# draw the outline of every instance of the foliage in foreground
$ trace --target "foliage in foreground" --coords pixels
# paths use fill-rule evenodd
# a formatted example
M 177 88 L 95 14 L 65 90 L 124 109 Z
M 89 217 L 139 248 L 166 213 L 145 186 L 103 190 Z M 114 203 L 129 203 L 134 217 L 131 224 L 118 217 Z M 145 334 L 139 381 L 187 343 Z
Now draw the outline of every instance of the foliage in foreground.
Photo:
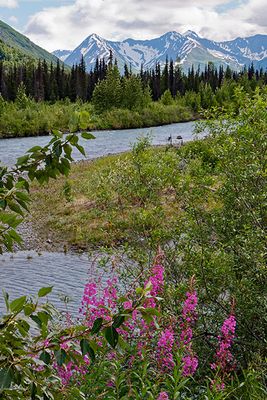
M 50 303 L 39 304 L 39 299 L 49 294 L 53 288 L 49 287 L 40 289 L 36 298 L 21 297 L 10 302 L 7 294 L 5 294 L 7 313 L 2 319 L 0 327 L 0 393 L 2 399 L 107 399 L 207 399 L 264 399 L 266 392 L 261 381 L 260 373 L 251 369 L 243 374 L 239 373 L 239 381 L 232 371 L 238 368 L 232 349 L 233 343 L 236 339 L 236 322 L 233 308 L 230 316 L 224 321 L 214 349 L 214 359 L 209 368 L 209 378 L 196 373 L 201 368 L 195 348 L 198 303 L 194 279 L 192 279 L 183 301 L 176 307 L 176 313 L 164 313 L 159 310 L 164 297 L 164 269 L 161 262 L 162 253 L 158 255 L 152 268 L 142 277 L 143 283 L 141 287 L 133 285 L 127 294 L 119 294 L 116 276 L 111 276 L 104 286 L 91 280 L 85 286 L 79 320 L 74 322 L 68 313 L 62 321 Z

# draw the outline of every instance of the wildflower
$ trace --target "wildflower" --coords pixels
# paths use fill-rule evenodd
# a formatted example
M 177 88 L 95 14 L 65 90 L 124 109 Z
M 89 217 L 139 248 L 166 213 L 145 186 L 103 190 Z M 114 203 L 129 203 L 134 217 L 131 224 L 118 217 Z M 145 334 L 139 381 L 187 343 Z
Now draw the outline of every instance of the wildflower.
M 224 390 L 225 386 L 225 380 L 229 372 L 234 369 L 234 357 L 231 351 L 231 347 L 233 343 L 235 337 L 236 321 L 235 317 L 232 313 L 223 323 L 221 330 L 221 335 L 218 336 L 218 347 L 215 356 L 215 361 L 211 365 L 211 369 L 218 371 L 216 378 L 211 385 L 216 391 Z
M 158 396 L 157 400 L 169 400 L 168 394 L 165 392 L 160 392 L 159 396 Z
M 133 302 L 130 300 L 126 301 L 123 303 L 124 310 L 125 309 L 131 309 L 133 305 Z
M 211 368 L 214 369 L 219 368 L 223 371 L 231 370 L 233 362 L 233 356 L 230 349 L 233 343 L 234 337 L 235 339 L 236 320 L 234 315 L 230 315 L 223 323 L 221 330 L 221 334 L 218 338 L 219 345 L 216 354 L 216 362 L 211 364 Z
M 158 359 L 161 364 L 161 369 L 163 370 L 167 370 L 167 371 L 173 368 L 174 366 L 173 356 L 172 352 L 174 341 L 174 335 L 172 329 L 165 329 L 161 334 L 161 336 L 157 344 L 158 348 L 157 349 L 157 353 Z
M 194 282 L 194 278 L 192 278 L 191 283 L 191 290 L 186 293 L 186 299 L 183 304 L 182 315 L 182 320 L 180 324 L 181 331 L 180 338 L 181 344 L 185 354 L 182 359 L 183 363 L 183 376 L 189 376 L 194 374 L 198 366 L 198 360 L 196 356 L 193 351 L 192 347 L 193 327 L 197 319 L 197 314 L 196 309 L 198 302 L 197 293 L 193 288 Z
M 117 278 L 113 278 L 108 280 L 104 289 L 101 289 L 101 282 L 99 282 L 99 289 L 103 292 L 102 296 L 99 295 L 98 290 L 98 285 L 94 282 L 90 282 L 85 285 L 84 293 L 82 300 L 82 306 L 80 310 L 84 315 L 86 317 L 86 321 L 89 327 L 92 327 L 94 322 L 98 318 L 102 318 L 107 321 L 111 321 L 110 310 L 116 312 L 117 308 L 117 290 L 116 288 Z
M 190 376 L 194 374 L 198 366 L 198 358 L 192 354 L 187 354 L 189 355 L 184 356 L 182 360 L 183 362 L 183 376 Z
M 156 296 L 162 291 L 164 284 L 164 267 L 161 265 L 155 265 L 152 269 L 152 273 L 150 278 L 149 279 L 146 283 L 145 286 L 150 282 L 152 287 L 150 293 L 152 296 Z

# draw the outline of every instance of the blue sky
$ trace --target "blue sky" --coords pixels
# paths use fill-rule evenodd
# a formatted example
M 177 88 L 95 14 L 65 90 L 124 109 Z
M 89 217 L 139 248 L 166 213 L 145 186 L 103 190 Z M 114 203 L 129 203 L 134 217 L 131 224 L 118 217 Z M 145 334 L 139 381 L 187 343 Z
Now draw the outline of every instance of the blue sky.
M 4 20 L 5 22 L 10 23 L 15 27 L 20 28 L 18 29 L 23 30 L 26 25 L 28 20 L 30 16 L 45 8 L 50 7 L 56 7 L 64 5 L 69 5 L 74 2 L 71 0 L 21 0 L 16 2 L 16 6 L 7 7 L 3 5 L 9 3 L 6 1 L 0 2 L 0 19 Z M 18 20 L 15 22 L 15 18 Z M 2 2 L 4 4 L 1 6 Z
M 246 36 L 258 33 L 267 33 L 267 0 L 147 0 L 0 0 L 0 18 L 21 32 L 25 34 L 38 44 L 51 51 L 60 48 L 71 49 L 75 47 L 89 34 L 94 33 L 111 40 L 120 40 L 128 37 L 141 38 L 152 38 L 171 30 L 183 32 L 189 29 L 194 31 L 203 36 L 217 40 L 227 40 L 239 36 Z

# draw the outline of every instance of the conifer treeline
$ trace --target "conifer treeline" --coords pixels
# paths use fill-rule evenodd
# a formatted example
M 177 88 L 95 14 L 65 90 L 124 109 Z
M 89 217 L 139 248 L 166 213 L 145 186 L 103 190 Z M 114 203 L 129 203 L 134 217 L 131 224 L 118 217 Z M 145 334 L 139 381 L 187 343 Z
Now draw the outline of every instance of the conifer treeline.
M 90 101 L 95 87 L 97 83 L 105 78 L 107 73 L 108 67 L 112 65 L 112 57 L 111 55 L 108 62 L 97 59 L 94 67 L 90 72 L 86 72 L 86 67 L 83 57 L 79 64 L 72 67 L 70 72 L 65 70 L 64 66 L 58 62 L 56 66 L 52 64 L 48 65 L 46 61 L 39 60 L 37 65 L 30 62 L 19 66 L 5 67 L 2 61 L 0 61 L 0 92 L 4 99 L 13 101 L 16 97 L 19 85 L 23 82 L 25 86 L 26 94 L 38 101 L 49 101 L 51 102 L 68 98 L 73 102 L 79 98 L 84 101 Z M 184 95 L 187 91 L 199 92 L 201 85 L 208 84 L 214 93 L 220 87 L 225 80 L 232 80 L 254 89 L 258 85 L 263 85 L 267 84 L 267 72 L 262 69 L 256 71 L 253 64 L 249 67 L 240 72 L 232 71 L 228 66 L 225 70 L 222 66 L 217 69 L 210 62 L 206 67 L 204 71 L 193 67 L 189 69 L 188 74 L 184 73 L 180 67 L 175 66 L 173 61 L 167 59 L 164 68 L 158 62 L 154 69 L 144 71 L 142 67 L 139 75 L 143 83 L 144 87 L 148 86 L 150 87 L 153 100 L 158 100 L 166 90 L 169 90 L 174 98 L 177 94 Z M 125 64 L 124 75 L 127 78 L 132 73 Z

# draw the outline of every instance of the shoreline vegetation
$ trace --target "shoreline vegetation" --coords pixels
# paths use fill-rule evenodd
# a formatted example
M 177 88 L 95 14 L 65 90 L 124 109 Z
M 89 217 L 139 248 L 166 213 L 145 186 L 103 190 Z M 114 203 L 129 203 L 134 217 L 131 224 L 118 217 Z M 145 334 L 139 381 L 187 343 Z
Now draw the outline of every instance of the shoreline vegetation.
M 161 104 L 153 103 L 145 109 L 138 111 L 134 111 L 123 109 L 117 109 L 111 110 L 100 115 L 94 115 L 93 106 L 89 103 L 71 103 L 67 101 L 57 102 L 55 104 L 37 103 L 33 101 L 28 110 L 21 109 L 14 103 L 7 103 L 2 109 L 0 124 L 0 139 L 41 136 L 49 135 L 53 128 L 67 133 L 81 130 L 81 117 L 83 130 L 92 131 L 133 129 L 154 127 L 176 123 L 194 121 L 200 118 L 200 114 L 192 112 L 189 107 L 177 105 L 173 105 L 165 106 Z
M 267 72 L 255 70 L 252 66 L 238 73 L 229 69 L 217 68 L 212 64 L 208 64 L 204 71 L 190 69 L 186 75 L 179 67 L 175 67 L 172 61 L 167 61 L 163 69 L 159 64 L 152 71 L 142 71 L 137 75 L 133 74 L 125 68 L 124 75 L 121 75 L 116 64 L 110 59 L 108 65 L 102 60 L 97 60 L 95 69 L 89 73 L 86 72 L 84 61 L 72 68 L 71 73 L 65 71 L 60 64 L 49 69 L 46 63 L 40 61 L 37 66 L 4 67 L 0 61 L 0 138 L 34 136 L 49 134 L 53 129 L 65 132 L 72 132 L 83 130 L 131 129 L 149 127 L 194 120 L 205 117 L 206 113 L 217 107 L 223 112 L 237 113 L 240 106 L 240 100 L 237 94 L 242 90 L 252 97 L 258 89 L 264 92 L 267 80 Z

